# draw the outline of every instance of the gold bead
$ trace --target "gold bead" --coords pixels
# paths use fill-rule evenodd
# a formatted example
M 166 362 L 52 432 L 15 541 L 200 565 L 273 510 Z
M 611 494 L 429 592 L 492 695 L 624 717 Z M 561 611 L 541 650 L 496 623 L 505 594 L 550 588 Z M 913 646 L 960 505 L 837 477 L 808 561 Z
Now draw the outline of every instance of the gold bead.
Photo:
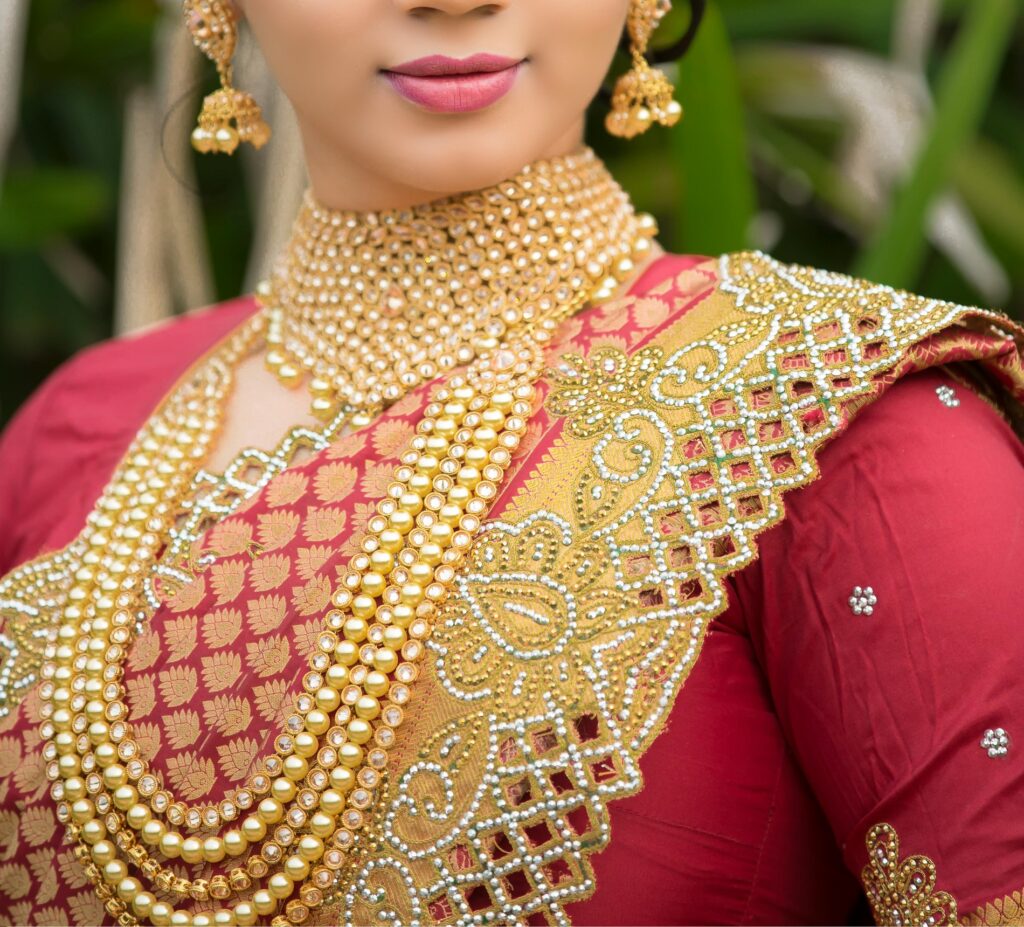
M 363 760 L 363 750 L 357 745 L 353 743 L 345 743 L 340 747 L 338 752 L 340 761 L 343 765 L 352 769 L 356 768 L 362 764 Z
M 91 800 L 82 798 L 76 801 L 71 806 L 71 817 L 76 823 L 83 824 L 96 816 L 96 809 L 94 804 Z
M 101 867 L 110 862 L 116 859 L 116 849 L 113 843 L 108 840 L 100 840 L 91 847 L 90 854 L 94 862 Z
M 80 835 L 83 841 L 89 844 L 95 844 L 106 837 L 107 831 L 105 824 L 101 818 L 93 818 L 83 823 Z
M 142 841 L 148 845 L 157 847 L 167 830 L 166 825 L 160 820 L 151 818 L 143 824 L 140 833 Z
M 283 769 L 285 776 L 294 781 L 298 781 L 304 778 L 309 771 L 309 764 L 303 757 L 296 755 L 286 756 L 283 762 Z M 319 691 L 328 691 L 337 695 L 336 690 L 327 689 L 323 689 Z M 322 703 L 319 707 L 326 708 Z M 338 700 L 340 705 L 340 696 Z
M 242 927 L 253 927 L 257 922 L 258 914 L 254 904 L 250 901 L 241 901 L 234 905 L 234 914 L 236 923 Z
M 362 577 L 361 584 L 361 589 L 366 595 L 376 597 L 382 593 L 386 585 L 384 577 L 377 573 L 371 572 L 366 574 Z
M 305 879 L 309 874 L 310 868 L 309 861 L 300 854 L 291 854 L 286 860 L 284 866 L 284 871 L 289 878 L 294 882 L 299 882 Z
M 173 831 L 167 831 L 160 839 L 159 844 L 159 848 L 162 854 L 169 858 L 176 858 L 181 855 L 182 847 L 184 840 L 180 833 Z
M 299 839 L 298 846 L 298 852 L 306 860 L 311 862 L 321 858 L 324 854 L 325 850 L 325 846 L 323 840 L 316 836 L 306 834 Z
M 325 674 L 325 680 L 328 685 L 339 690 L 345 686 L 349 679 L 349 671 L 347 667 L 338 663 L 333 663 L 327 670 Z M 307 727 L 308 725 L 308 714 L 307 716 Z
M 144 825 L 153 817 L 150 808 L 146 805 L 142 803 L 136 803 L 127 809 L 126 814 L 126 818 L 130 826 L 136 830 L 141 830 Z
M 378 698 L 386 694 L 390 686 L 390 682 L 387 676 L 383 672 L 377 671 L 373 671 L 368 674 L 363 684 L 363 687 L 367 694 Z M 385 630 L 385 640 L 394 640 L 396 632 L 404 638 L 406 633 L 400 629 L 391 627 Z M 375 664 L 376 662 L 377 654 L 375 654 Z M 382 651 L 378 650 L 378 654 Z
M 347 762 L 345 765 L 336 767 L 331 770 L 329 774 L 329 779 L 331 786 L 343 795 L 349 791 L 354 787 L 356 780 L 355 775 Z M 360 761 L 362 752 L 360 749 L 359 756 Z
M 231 857 L 236 857 L 245 852 L 249 845 L 248 841 L 239 829 L 230 829 L 225 832 L 222 837 L 225 853 Z
M 142 891 L 142 885 L 136 878 L 128 876 L 122 879 L 116 884 L 115 891 L 119 899 L 131 903 Z
M 112 794 L 112 799 L 115 806 L 121 810 L 126 811 L 138 802 L 138 794 L 136 788 L 130 785 L 125 785 L 116 789 Z
M 348 723 L 346 730 L 348 737 L 353 744 L 363 744 L 369 741 L 372 736 L 372 729 L 365 719 L 355 718 Z
M 297 791 L 295 783 L 286 777 L 279 777 L 274 779 L 271 788 L 271 795 L 279 801 L 283 803 L 288 803 L 294 798 Z
M 338 643 L 334 651 L 334 659 L 339 663 L 345 666 L 352 666 L 358 661 L 359 651 L 358 644 L 352 641 L 345 640 Z
M 320 745 L 318 739 L 307 732 L 300 732 L 293 738 L 293 749 L 298 756 L 307 758 L 316 754 Z
M 314 697 L 317 707 L 326 712 L 334 712 L 340 705 L 341 701 L 339 693 L 336 689 L 325 686 L 317 690 Z
M 322 838 L 327 838 L 332 836 L 335 832 L 337 828 L 335 817 L 324 811 L 317 811 L 311 816 L 309 824 L 311 833 Z
M 318 709 L 314 709 L 306 714 L 305 719 L 305 725 L 308 731 L 314 735 L 320 735 L 324 734 L 329 730 L 331 722 L 328 714 Z M 333 664 L 332 667 L 338 664 Z
M 256 812 L 259 818 L 267 824 L 275 824 L 283 819 L 285 812 L 283 804 L 275 798 L 266 798 L 261 801 L 257 807 Z
M 102 874 L 105 881 L 111 885 L 115 885 L 120 881 L 128 876 L 128 870 L 126 865 L 122 860 L 114 858 L 108 861 L 102 867 Z
M 166 902 L 162 901 L 155 901 L 151 907 L 148 916 L 151 923 L 157 927 L 167 927 L 171 922 L 171 916 L 173 912 L 172 906 Z
M 59 756 L 57 762 L 60 775 L 64 778 L 75 776 L 81 771 L 81 760 L 79 755 L 67 755 Z

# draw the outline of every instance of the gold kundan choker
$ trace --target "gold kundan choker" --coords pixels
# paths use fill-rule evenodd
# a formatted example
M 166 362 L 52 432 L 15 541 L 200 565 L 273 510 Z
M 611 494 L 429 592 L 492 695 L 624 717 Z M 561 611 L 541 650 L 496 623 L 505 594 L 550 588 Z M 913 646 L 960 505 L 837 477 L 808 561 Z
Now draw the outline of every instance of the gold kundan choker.
M 48 639 L 40 672 L 43 754 L 57 813 L 100 900 L 120 926 L 154 925 L 299 925 L 343 890 L 346 862 L 370 813 L 415 687 L 427 639 L 455 583 L 456 573 L 504 480 L 534 407 L 547 344 L 558 324 L 593 296 L 606 294 L 633 270 L 633 258 L 650 250 L 653 220 L 639 217 L 589 148 L 577 155 L 534 165 L 495 188 L 405 212 L 360 214 L 328 212 L 307 201 L 271 285 L 261 288 L 266 307 L 181 381 L 140 431 L 88 521 L 56 635 Z M 153 584 L 203 461 L 220 427 L 235 368 L 263 332 L 268 332 L 273 367 L 290 384 L 309 377 L 319 413 L 365 418 L 415 385 L 460 365 L 436 387 L 386 491 L 359 531 L 359 552 L 340 570 L 293 711 L 248 784 L 217 803 L 190 806 L 170 791 L 139 748 L 126 700 L 125 665 L 133 643 L 161 604 Z M 185 878 L 166 865 L 178 858 L 189 864 L 224 863 L 224 871 L 206 878 Z M 212 912 L 192 910 L 192 902 L 223 905 Z
M 268 281 L 257 292 L 269 315 L 267 364 L 285 384 L 296 386 L 305 381 L 313 397 L 312 409 L 320 418 L 331 419 L 341 403 L 362 408 L 394 401 L 409 390 L 496 347 L 510 331 L 585 296 L 606 300 L 650 248 L 655 226 L 651 217 L 637 215 L 626 195 L 593 151 L 585 147 L 573 155 L 534 163 L 509 180 L 486 189 L 405 210 L 365 212 L 326 209 L 307 191 L 290 240 Z

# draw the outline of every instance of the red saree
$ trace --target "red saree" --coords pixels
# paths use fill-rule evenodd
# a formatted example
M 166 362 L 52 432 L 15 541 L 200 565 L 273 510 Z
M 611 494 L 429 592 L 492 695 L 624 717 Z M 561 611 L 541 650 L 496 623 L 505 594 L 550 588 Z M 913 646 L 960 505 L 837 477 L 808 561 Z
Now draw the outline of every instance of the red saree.
M 572 853 L 539 857 L 535 867 L 504 874 L 498 887 L 427 893 L 419 909 L 423 923 L 455 922 L 507 899 L 531 899 L 538 879 L 565 896 L 524 916 L 532 924 L 569 917 L 574 923 L 847 923 L 865 885 L 880 920 L 902 910 L 905 922 L 1015 923 L 1022 914 L 1024 832 L 1014 813 L 1024 792 L 1024 766 L 1014 736 L 1024 737 L 1024 637 L 1016 582 L 1024 556 L 1024 449 L 986 382 L 970 376 L 972 366 L 1024 399 L 1020 360 L 1024 336 L 995 315 L 973 317 L 923 301 L 902 308 L 925 319 L 874 378 L 872 395 L 849 405 L 813 467 L 785 498 L 785 516 L 757 537 L 756 560 L 723 575 L 721 604 L 659 736 L 636 752 L 644 787 L 566 819 L 579 844 L 593 836 L 592 878 Z M 158 610 L 130 653 L 126 686 L 136 736 L 153 768 L 186 802 L 216 801 L 240 786 L 272 747 L 303 673 L 336 572 L 354 552 L 350 538 L 377 501 L 430 393 L 424 387 L 389 409 L 380 419 L 284 470 L 200 540 L 219 557 Z M 0 573 L 70 543 L 140 425 L 191 361 L 254 311 L 245 299 L 85 352 L 50 379 L 9 426 L 0 445 Z M 0 724 L 0 923 L 101 923 L 109 919 L 63 839 L 47 789 L 37 730 L 38 699 L 30 691 Z M 617 364 L 659 344 L 681 351 L 715 327 L 719 305 L 755 312 L 760 294 L 740 269 L 671 255 L 655 262 L 626 299 L 567 321 L 558 350 L 590 358 L 618 376 Z M 581 428 L 575 400 L 610 418 L 599 374 L 582 383 L 571 365 L 551 390 L 492 515 L 514 525 L 530 519 L 529 497 L 590 490 L 565 466 L 567 421 Z M 682 547 L 647 548 L 636 538 L 621 557 L 625 580 L 642 577 L 662 548 L 681 570 Z M 447 873 L 476 872 L 479 846 L 465 838 L 444 843 L 437 862 Z M 590 764 L 596 784 L 627 777 L 629 757 Z M 373 908 L 365 898 L 321 913 L 319 923 L 337 923 Z M 538 782 L 528 776 L 505 791 L 513 805 L 527 805 Z M 782 371 L 802 359 L 784 329 L 776 334 Z M 522 853 L 543 849 L 554 836 L 523 825 Z M 541 755 L 551 734 L 541 726 L 528 747 L 509 738 L 506 749 Z M 667 406 L 684 386 L 680 372 L 653 385 Z M 664 505 L 654 526 L 669 538 L 679 512 Z M 606 504 L 597 491 L 580 505 L 582 525 Z M 712 594 L 710 572 L 699 585 L 672 590 L 682 598 Z M 708 474 L 689 468 L 690 491 L 708 491 Z M 711 553 L 721 561 L 739 553 L 729 537 Z M 591 741 L 586 712 L 573 720 L 579 741 Z M 484 850 L 495 862 L 505 853 L 500 833 Z M 801 461 L 771 458 L 780 479 Z M 810 436 L 823 424 L 811 411 L 800 426 Z M 425 681 L 424 700 L 440 693 L 441 676 Z M 520 542 L 510 526 L 497 560 Z M 742 448 L 745 438 L 726 427 L 721 439 Z M 717 515 L 712 502 L 698 513 L 710 529 Z M 844 292 L 849 300 L 871 291 L 858 283 Z M 748 474 L 736 463 L 729 479 L 741 484 Z M 255 560 L 246 553 L 252 540 L 264 551 Z M 223 866 L 190 867 L 208 877 Z

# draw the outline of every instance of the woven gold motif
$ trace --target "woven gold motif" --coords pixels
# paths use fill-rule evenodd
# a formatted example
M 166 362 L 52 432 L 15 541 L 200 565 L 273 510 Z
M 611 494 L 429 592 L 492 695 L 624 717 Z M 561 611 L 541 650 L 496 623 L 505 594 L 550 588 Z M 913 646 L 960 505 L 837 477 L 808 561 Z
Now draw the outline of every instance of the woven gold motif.
M 866 839 L 869 861 L 861 876 L 877 924 L 904 927 L 937 927 L 957 924 L 957 904 L 949 893 L 936 890 L 937 876 L 934 861 L 924 856 L 916 855 L 901 859 L 899 838 L 892 826 L 884 823 L 872 828 Z
M 961 918 L 960 923 L 966 927 L 1005 927 L 1024 924 L 1024 889 L 987 903 L 972 913 Z

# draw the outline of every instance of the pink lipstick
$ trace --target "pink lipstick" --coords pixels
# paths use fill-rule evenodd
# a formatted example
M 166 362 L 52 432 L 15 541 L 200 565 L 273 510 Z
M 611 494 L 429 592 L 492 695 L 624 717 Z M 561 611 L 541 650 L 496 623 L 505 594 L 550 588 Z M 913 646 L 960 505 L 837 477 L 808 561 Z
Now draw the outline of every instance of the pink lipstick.
M 464 59 L 457 59 L 441 55 L 434 55 L 410 61 L 384 70 L 384 74 L 397 92 L 410 101 L 430 111 L 440 113 L 460 113 L 480 110 L 495 103 L 511 90 L 524 59 L 516 59 L 492 54 L 480 53 Z

